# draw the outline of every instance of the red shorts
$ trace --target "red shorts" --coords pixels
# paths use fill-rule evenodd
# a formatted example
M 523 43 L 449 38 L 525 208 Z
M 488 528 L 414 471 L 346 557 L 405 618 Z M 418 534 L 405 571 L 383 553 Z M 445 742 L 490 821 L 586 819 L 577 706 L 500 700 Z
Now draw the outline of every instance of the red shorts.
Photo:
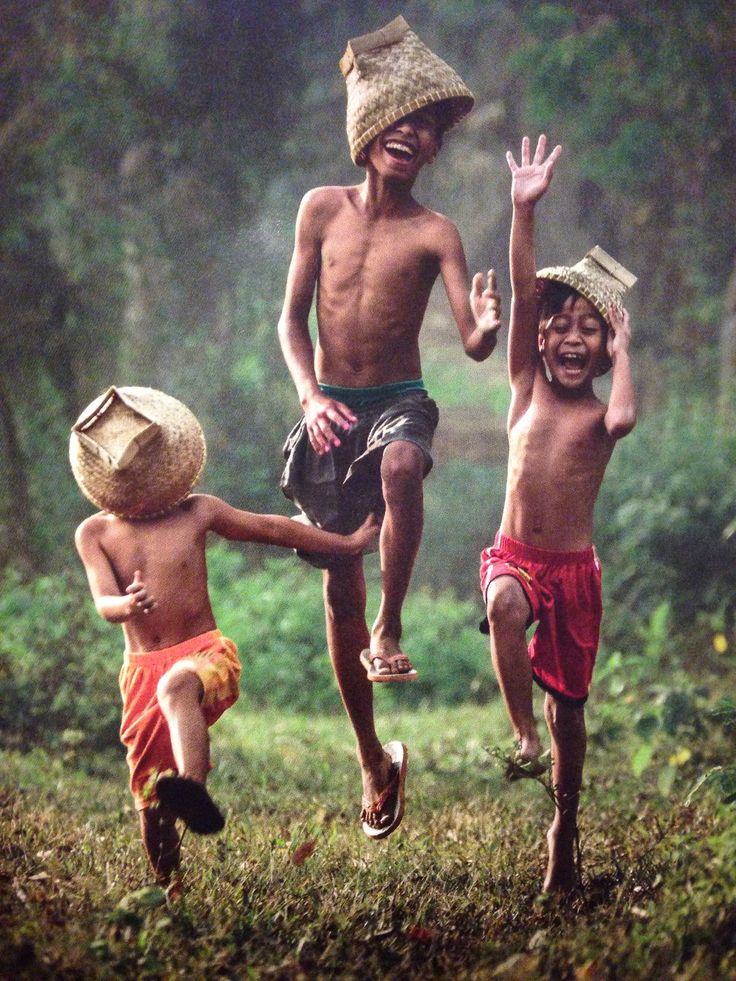
M 561 701 L 581 706 L 587 699 L 597 652 L 602 612 L 601 567 L 594 546 L 579 551 L 563 552 L 536 548 L 509 538 L 498 532 L 493 546 L 481 552 L 480 580 L 485 601 L 490 583 L 501 576 L 511 576 L 519 582 L 529 603 L 531 613 L 529 623 L 539 622 L 529 647 L 534 679 L 543 689 Z
M 168 648 L 146 652 L 125 652 L 119 679 L 123 708 L 120 737 L 127 750 L 127 760 L 130 771 L 130 787 L 138 810 L 145 809 L 156 800 L 155 783 L 158 776 L 168 771 L 176 771 L 167 722 L 161 710 L 157 695 L 157 684 L 175 663 L 186 660 L 197 674 L 203 685 L 202 709 L 206 724 L 210 726 L 238 699 L 240 667 L 234 642 L 222 636 L 220 630 L 213 630 Z

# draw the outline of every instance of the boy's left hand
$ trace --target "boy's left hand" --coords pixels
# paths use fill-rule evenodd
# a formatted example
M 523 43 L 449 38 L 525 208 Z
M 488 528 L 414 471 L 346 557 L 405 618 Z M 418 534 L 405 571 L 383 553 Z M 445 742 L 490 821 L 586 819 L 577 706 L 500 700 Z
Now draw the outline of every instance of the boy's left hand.
M 607 342 L 607 352 L 612 364 L 615 360 L 616 354 L 628 352 L 631 337 L 630 320 L 627 310 L 613 304 L 609 308 L 609 328 Z
M 501 298 L 496 289 L 496 278 L 494 269 L 489 269 L 487 276 L 487 285 L 484 290 L 482 273 L 476 273 L 473 278 L 470 296 L 470 304 L 477 327 L 484 333 L 496 333 L 501 325 Z
M 375 514 L 371 513 L 357 530 L 350 535 L 356 548 L 356 553 L 360 554 L 370 548 L 377 540 L 379 536 L 381 528 L 381 522 L 377 520 Z

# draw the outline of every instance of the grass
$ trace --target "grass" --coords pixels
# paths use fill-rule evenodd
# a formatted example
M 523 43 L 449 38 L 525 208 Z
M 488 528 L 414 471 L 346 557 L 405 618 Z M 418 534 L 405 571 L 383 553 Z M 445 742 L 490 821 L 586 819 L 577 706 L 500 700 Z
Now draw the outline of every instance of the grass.
M 651 783 L 634 779 L 617 744 L 591 743 L 581 819 L 585 890 L 566 904 L 538 896 L 544 866 L 543 835 L 552 813 L 543 789 L 533 781 L 506 785 L 486 751 L 507 730 L 495 706 L 426 710 L 380 718 L 379 731 L 387 738 L 403 738 L 411 748 L 407 813 L 400 831 L 385 843 L 370 842 L 359 832 L 357 771 L 346 721 L 341 717 L 297 716 L 232 709 L 213 731 L 212 793 L 228 813 L 227 830 L 216 839 L 185 838 L 186 898 L 172 908 L 150 883 L 127 793 L 122 755 L 62 759 L 40 751 L 0 755 L 0 974 L 15 978 L 316 978 L 699 979 L 736 978 L 736 835 L 731 812 L 704 799 L 691 808 L 682 804 L 685 791 L 663 800 Z

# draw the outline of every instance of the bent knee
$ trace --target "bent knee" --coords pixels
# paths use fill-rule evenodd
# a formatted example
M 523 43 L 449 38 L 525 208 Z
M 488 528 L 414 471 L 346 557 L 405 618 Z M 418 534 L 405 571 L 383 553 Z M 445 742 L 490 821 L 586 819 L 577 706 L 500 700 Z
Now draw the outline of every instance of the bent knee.
M 385 495 L 410 485 L 420 483 L 424 475 L 424 455 L 416 444 L 405 441 L 399 441 L 388 445 L 383 454 L 381 464 L 381 478 Z
M 510 627 L 525 630 L 530 620 L 531 610 L 529 602 L 521 586 L 512 576 L 504 575 L 492 581 L 487 592 L 487 615 L 491 627 Z
M 180 664 L 170 669 L 159 681 L 157 687 L 157 696 L 160 704 L 164 706 L 179 703 L 185 701 L 200 701 L 203 694 L 203 687 L 202 682 L 195 670 L 191 667 Z

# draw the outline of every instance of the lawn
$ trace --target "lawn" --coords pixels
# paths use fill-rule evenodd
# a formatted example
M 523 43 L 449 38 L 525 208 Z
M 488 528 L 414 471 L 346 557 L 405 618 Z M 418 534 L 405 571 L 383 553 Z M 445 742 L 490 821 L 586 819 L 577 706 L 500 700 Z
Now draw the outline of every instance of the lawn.
M 225 832 L 214 840 L 187 836 L 183 847 L 186 889 L 183 900 L 170 907 L 148 876 L 127 792 L 122 754 L 53 757 L 40 750 L 0 755 L 0 971 L 3 977 L 38 979 L 125 978 L 318 978 L 695 979 L 736 978 L 736 837 L 732 810 L 703 797 L 687 807 L 685 785 L 662 798 L 653 779 L 635 778 L 618 741 L 591 740 L 581 821 L 584 889 L 564 904 L 538 895 L 544 867 L 543 837 L 552 809 L 543 787 L 532 781 L 508 785 L 487 750 L 505 736 L 506 728 L 496 704 L 388 714 L 378 720 L 383 738 L 402 738 L 410 747 L 407 810 L 402 828 L 386 842 L 369 842 L 358 829 L 359 781 L 347 724 L 341 716 L 296 716 L 234 708 L 213 730 L 212 792 L 229 816 Z

